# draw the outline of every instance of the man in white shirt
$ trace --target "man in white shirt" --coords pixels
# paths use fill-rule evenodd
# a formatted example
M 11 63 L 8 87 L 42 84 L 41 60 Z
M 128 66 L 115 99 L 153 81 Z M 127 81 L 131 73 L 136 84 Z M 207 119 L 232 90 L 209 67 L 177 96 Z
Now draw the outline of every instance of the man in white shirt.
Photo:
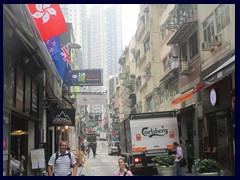
M 50 159 L 48 163 L 48 175 L 51 176 L 76 176 L 77 170 L 77 165 L 75 157 L 72 152 L 67 151 L 68 145 L 67 141 L 61 141 L 59 145 L 59 151 L 53 154 Z M 73 167 L 73 172 L 71 172 L 71 164 Z M 53 166 L 54 168 L 54 175 L 53 172 Z
M 172 155 L 173 156 L 175 157 L 176 168 L 177 172 L 177 176 L 183 176 L 183 174 L 182 167 L 181 167 L 179 162 L 183 157 L 183 151 L 182 149 L 177 142 L 174 142 L 173 145 L 176 150 L 176 154 Z

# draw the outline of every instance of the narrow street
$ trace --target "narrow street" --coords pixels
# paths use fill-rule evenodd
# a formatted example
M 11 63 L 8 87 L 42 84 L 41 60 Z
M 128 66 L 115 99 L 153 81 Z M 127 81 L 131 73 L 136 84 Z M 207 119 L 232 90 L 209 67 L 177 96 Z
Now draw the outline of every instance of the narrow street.
M 51 169 L 57 175 L 70 176 L 70 168 L 74 166 L 74 175 L 81 176 L 114 176 L 115 171 L 124 169 L 124 162 L 117 162 L 122 155 L 128 164 L 128 169 L 136 176 L 236 176 L 236 149 L 236 137 L 235 130 L 236 124 L 235 89 L 236 85 L 235 66 L 235 4 L 40 4 L 3 4 L 3 142 L 3 176 L 43 176 L 52 175 Z M 76 159 L 77 171 L 73 155 Z M 84 150 L 89 153 L 83 155 Z
M 78 167 L 77 176 L 82 176 L 80 175 L 89 176 L 113 176 L 115 171 L 118 169 L 118 160 L 120 157 L 116 155 L 108 155 L 108 146 L 107 141 L 98 141 L 97 148 L 97 154 L 95 158 L 93 158 L 93 155 L 91 151 L 90 155 L 88 159 L 86 155 L 84 157 L 84 167 Z M 138 176 L 159 176 L 155 173 L 151 172 L 141 172 L 141 174 L 136 175 Z M 193 176 L 193 174 L 188 174 L 184 173 L 184 176 Z M 187 170 L 185 167 L 183 171 L 186 172 Z M 136 176 L 135 173 L 134 176 Z
M 113 176 L 115 170 L 116 171 L 118 169 L 118 165 L 117 162 L 119 157 L 116 155 L 109 156 L 108 153 L 107 145 L 107 141 L 98 141 L 97 148 L 97 154 L 95 158 L 93 158 L 93 156 L 92 152 L 90 152 L 90 156 L 88 159 L 85 155 L 84 160 L 85 158 L 84 166 L 83 168 L 79 167 L 78 170 L 78 175 L 83 174 L 86 176 Z

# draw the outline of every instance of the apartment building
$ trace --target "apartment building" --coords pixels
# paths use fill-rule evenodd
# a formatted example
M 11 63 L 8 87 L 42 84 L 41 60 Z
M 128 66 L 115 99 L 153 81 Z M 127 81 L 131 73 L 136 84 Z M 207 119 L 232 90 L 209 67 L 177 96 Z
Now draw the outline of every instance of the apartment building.
M 187 139 L 193 144 L 196 158 L 214 158 L 219 162 L 226 172 L 233 175 L 235 170 L 235 98 L 235 6 L 230 4 L 212 4 L 208 5 L 184 4 L 142 4 L 140 8 L 137 30 L 135 36 L 135 46 L 131 51 L 134 56 L 133 61 L 135 64 L 134 72 L 130 69 L 125 70 L 127 62 L 121 61 L 122 72 L 119 77 L 129 74 L 134 74 L 133 79 L 135 88 L 129 99 L 136 99 L 136 112 L 149 112 L 171 110 L 177 110 L 180 137 Z M 124 51 L 122 58 L 125 57 L 124 61 L 132 61 L 131 59 L 127 59 Z M 118 89 L 121 89 L 124 84 L 123 82 Z M 134 108 L 130 103 L 130 109 Z M 120 104 L 122 106 L 125 108 L 124 103 Z M 119 109 L 120 114 L 124 112 Z

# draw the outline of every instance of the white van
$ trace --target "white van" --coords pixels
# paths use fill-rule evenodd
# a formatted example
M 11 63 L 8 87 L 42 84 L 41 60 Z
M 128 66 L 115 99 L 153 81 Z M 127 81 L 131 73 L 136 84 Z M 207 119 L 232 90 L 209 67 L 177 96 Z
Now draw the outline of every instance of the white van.
M 118 152 L 119 142 L 117 141 L 111 141 L 113 142 L 109 143 L 108 148 L 108 155 L 117 154 Z

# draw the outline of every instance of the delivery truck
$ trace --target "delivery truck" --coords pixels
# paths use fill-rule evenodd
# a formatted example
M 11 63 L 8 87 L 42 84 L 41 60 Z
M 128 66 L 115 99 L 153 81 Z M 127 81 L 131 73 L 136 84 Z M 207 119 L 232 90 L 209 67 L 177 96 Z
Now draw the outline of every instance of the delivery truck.
M 87 132 L 86 136 L 87 138 L 88 144 L 92 147 L 93 146 L 97 147 L 97 136 L 96 131 L 90 131 L 92 132 Z
M 177 120 L 176 111 L 165 111 L 163 112 L 141 113 L 131 114 L 124 120 L 120 124 L 120 137 L 121 155 L 125 158 L 130 170 L 134 173 L 146 169 L 152 169 L 156 167 L 153 161 L 153 158 L 161 153 L 168 153 L 168 150 L 173 148 L 173 142 L 179 142 L 179 136 Z

